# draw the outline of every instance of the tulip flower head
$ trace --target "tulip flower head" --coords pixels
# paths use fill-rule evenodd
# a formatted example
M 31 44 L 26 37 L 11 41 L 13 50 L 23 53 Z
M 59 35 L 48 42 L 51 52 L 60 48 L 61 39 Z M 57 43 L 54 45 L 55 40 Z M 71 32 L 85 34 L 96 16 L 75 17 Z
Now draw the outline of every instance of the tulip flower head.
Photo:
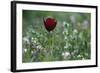
M 48 17 L 44 19 L 43 17 L 43 19 L 44 25 L 47 31 L 49 32 L 53 30 L 55 29 L 53 28 L 55 28 L 57 23 L 56 19 L 55 19 L 52 17 Z

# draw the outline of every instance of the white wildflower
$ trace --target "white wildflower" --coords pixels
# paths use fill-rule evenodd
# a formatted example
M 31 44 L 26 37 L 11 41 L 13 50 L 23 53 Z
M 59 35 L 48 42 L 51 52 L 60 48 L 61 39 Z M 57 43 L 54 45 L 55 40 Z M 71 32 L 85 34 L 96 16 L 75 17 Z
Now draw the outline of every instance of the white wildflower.
M 63 52 L 62 55 L 65 60 L 70 54 L 69 52 Z
M 82 60 L 85 60 L 85 58 L 82 58 Z
M 37 43 L 37 41 L 35 40 L 32 42 Z
M 81 55 L 76 56 L 79 57 L 81 57 Z
M 79 52 L 77 48 L 76 50 L 75 50 L 70 54 L 74 55 L 78 53 Z
M 37 47 L 38 49 L 42 48 L 41 45 L 38 45 Z
M 86 56 L 88 56 L 88 53 L 85 53 Z
M 33 40 L 34 40 L 33 36 L 32 39 Z
M 66 31 L 66 35 L 68 35 L 68 30 L 66 29 L 65 33 Z
M 80 40 L 81 39 L 83 38 L 83 34 L 81 32 L 79 35 Z
M 68 52 L 64 52 L 63 51 L 62 56 L 66 56 L 66 57 L 70 55 L 70 53 Z
M 68 39 L 66 35 L 64 38 L 65 40 Z
M 66 54 L 63 52 L 62 55 L 63 56 Z
M 35 38 L 33 39 L 37 41 L 39 39 Z
M 29 39 L 27 37 L 23 37 L 23 41 L 29 44 L 30 44 Z
M 38 39 L 36 38 L 32 38 L 33 43 L 37 43 Z
M 25 54 L 27 51 L 26 47 L 24 50 Z
M 71 25 L 69 24 L 68 23 L 64 21 L 63 23 L 65 27 L 67 24 L 67 28 L 68 27 Z
M 62 33 L 65 34 L 64 30 Z
M 33 54 L 33 51 L 31 51 L 31 54 Z
M 68 30 L 66 29 L 64 29 L 63 33 L 64 35 L 68 35 Z
M 32 33 L 36 33 L 33 29 L 32 32 Z
M 70 25 L 68 22 L 67 24 L 68 28 Z
M 64 23 L 63 21 L 64 27 L 67 23 L 64 21 Z
M 78 33 L 77 29 L 73 29 L 75 30 L 72 32 L 77 34 Z

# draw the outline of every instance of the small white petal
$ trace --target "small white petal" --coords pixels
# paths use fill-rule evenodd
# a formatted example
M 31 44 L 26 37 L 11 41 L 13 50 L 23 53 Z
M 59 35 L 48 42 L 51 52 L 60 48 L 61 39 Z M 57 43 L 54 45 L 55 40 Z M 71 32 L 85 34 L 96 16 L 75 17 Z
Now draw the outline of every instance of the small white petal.
M 76 56 L 79 57 L 81 57 L 81 55 Z
M 27 49 L 24 49 L 24 52 L 27 52 Z
M 83 34 L 81 32 L 79 35 L 80 40 L 81 39 L 83 38 Z
M 68 52 L 63 52 L 62 55 L 64 58 L 64 59 L 70 55 L 70 53 Z
M 34 40 L 33 36 L 32 39 L 33 40 Z
M 63 23 L 65 27 L 66 24 L 68 28 L 70 25 L 70 24 L 64 21 Z
M 71 25 L 67 23 L 68 28 L 69 26 Z
M 28 42 L 29 42 L 29 39 L 27 37 L 23 37 L 23 41 Z
M 73 29 L 75 30 L 73 31 L 74 33 L 78 33 L 77 29 Z
M 35 39 L 34 42 L 35 43 L 36 43 Z
M 63 33 L 64 34 L 65 34 L 64 30 Z
M 65 25 L 66 23 L 64 20 L 63 24 Z
M 64 52 L 63 51 L 62 56 L 64 56 Z
M 69 52 L 65 52 L 65 55 L 66 57 L 70 55 L 70 53 Z
M 31 54 L 33 54 L 33 51 L 31 51 Z
M 40 44 L 39 46 L 38 44 L 37 48 L 41 48 Z
M 65 40 L 68 39 L 66 35 L 64 38 Z
M 85 58 L 82 58 L 82 60 L 85 60 Z

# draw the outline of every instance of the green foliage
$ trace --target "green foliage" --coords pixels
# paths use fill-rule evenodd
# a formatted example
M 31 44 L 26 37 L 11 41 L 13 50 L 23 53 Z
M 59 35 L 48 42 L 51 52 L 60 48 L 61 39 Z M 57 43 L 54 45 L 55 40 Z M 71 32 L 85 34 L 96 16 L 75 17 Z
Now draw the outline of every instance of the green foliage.
M 90 41 L 91 39 L 90 29 L 91 25 L 90 24 L 90 20 L 91 18 L 89 13 L 84 13 L 66 12 L 59 12 L 43 11 L 39 11 L 23 10 L 23 31 L 22 29 L 23 34 L 22 38 L 23 56 L 22 58 L 23 62 L 33 62 L 54 61 L 73 60 L 77 60 L 90 59 L 91 53 Z M 47 32 L 47 31 L 44 26 L 43 19 L 43 17 L 47 17 L 48 16 L 53 16 L 57 21 L 57 25 L 55 29 L 51 32 Z

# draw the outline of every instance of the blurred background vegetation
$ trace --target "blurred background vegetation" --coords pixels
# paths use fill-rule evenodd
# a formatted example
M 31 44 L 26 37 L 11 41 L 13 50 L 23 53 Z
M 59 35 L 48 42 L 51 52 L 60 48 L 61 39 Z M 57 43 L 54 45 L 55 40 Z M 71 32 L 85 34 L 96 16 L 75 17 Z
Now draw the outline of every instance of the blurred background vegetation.
M 91 49 L 90 45 L 91 41 L 91 22 L 90 24 L 91 14 L 89 13 L 70 12 L 48 11 L 43 11 L 27 10 L 23 10 L 22 21 L 23 19 L 22 36 L 22 49 L 23 53 L 22 54 L 23 62 L 39 62 L 56 61 L 79 60 L 86 60 L 91 58 Z M 50 33 L 45 29 L 43 21 L 43 18 L 47 17 L 50 16 L 56 19 L 57 21 L 57 25 L 55 29 L 51 32 Z

